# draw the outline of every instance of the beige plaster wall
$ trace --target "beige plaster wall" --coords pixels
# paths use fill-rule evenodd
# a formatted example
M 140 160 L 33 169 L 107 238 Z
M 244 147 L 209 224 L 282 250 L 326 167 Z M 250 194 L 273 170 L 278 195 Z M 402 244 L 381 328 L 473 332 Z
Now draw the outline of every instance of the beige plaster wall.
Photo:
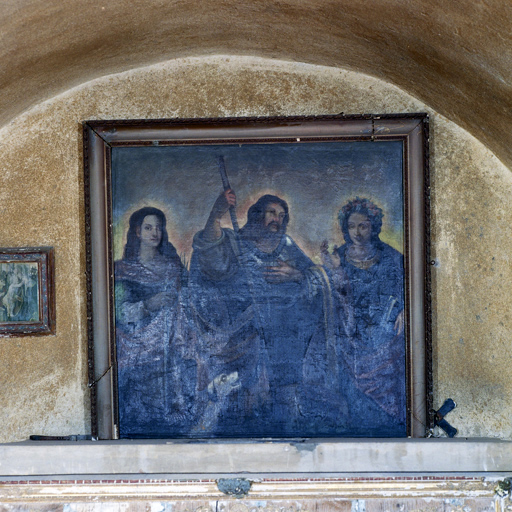
M 5 247 L 49 245 L 56 247 L 57 332 L 55 336 L 0 339 L 0 442 L 23 440 L 31 434 L 73 434 L 89 432 L 89 406 L 87 386 L 84 217 L 81 121 L 89 119 L 197 117 L 263 115 L 293 115 L 347 113 L 429 112 L 431 116 L 431 166 L 433 190 L 432 249 L 437 264 L 433 269 L 434 325 L 434 403 L 438 406 L 449 396 L 459 404 L 449 418 L 464 437 L 486 436 L 512 439 L 512 406 L 506 398 L 512 391 L 511 353 L 507 348 L 512 300 L 509 292 L 512 271 L 509 262 L 512 191 L 512 173 L 489 151 L 465 131 L 404 92 L 374 78 L 340 69 L 244 57 L 213 57 L 176 60 L 107 77 L 80 86 L 31 109 L 0 129 L 0 245 Z

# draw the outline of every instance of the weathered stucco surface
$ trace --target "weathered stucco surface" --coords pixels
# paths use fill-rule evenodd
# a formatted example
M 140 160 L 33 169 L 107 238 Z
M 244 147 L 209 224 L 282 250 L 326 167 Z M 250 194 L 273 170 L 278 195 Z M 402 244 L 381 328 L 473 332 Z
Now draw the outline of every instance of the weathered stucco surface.
M 512 187 L 512 174 L 487 148 L 459 127 L 398 88 L 368 76 L 339 69 L 245 57 L 213 57 L 176 60 L 94 80 L 36 106 L 0 129 L 0 215 L 2 247 L 54 245 L 56 257 L 57 324 L 56 336 L 0 339 L 0 422 L 3 426 L 0 442 L 23 440 L 31 434 L 73 434 L 89 432 L 89 408 L 87 382 L 84 215 L 81 122 L 88 119 L 155 118 L 354 113 L 427 112 L 431 115 L 431 167 L 433 190 L 432 249 L 436 264 L 433 269 L 434 404 L 438 406 L 449 396 L 459 405 L 449 418 L 463 437 L 488 436 L 512 439 L 512 404 L 506 399 L 512 391 L 512 355 L 508 349 L 512 298 L 509 292 L 512 273 L 507 257 L 512 245 L 509 234 Z
M 502 0 L 459 1 L 427 0 L 372 0 L 370 9 L 366 0 L 225 0 L 165 1 L 161 0 L 90 2 L 75 0 L 4 0 L 0 5 L 0 32 L 2 36 L 0 48 L 0 124 L 7 122 L 28 108 L 91 79 L 176 58 L 209 55 L 245 55 L 345 68 L 371 75 L 409 91 L 440 113 L 453 120 L 485 143 L 510 167 L 512 160 L 510 124 L 512 88 L 512 3 Z

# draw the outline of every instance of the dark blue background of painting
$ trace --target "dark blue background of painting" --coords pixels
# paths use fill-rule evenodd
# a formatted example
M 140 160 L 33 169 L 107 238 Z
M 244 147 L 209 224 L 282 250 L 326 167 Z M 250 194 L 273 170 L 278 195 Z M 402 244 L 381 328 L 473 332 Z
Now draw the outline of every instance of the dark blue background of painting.
M 244 226 L 247 208 L 264 193 L 272 193 L 284 198 L 290 207 L 290 221 L 288 232 L 315 262 L 320 242 L 327 239 L 339 245 L 343 241 L 337 220 L 337 212 L 346 201 L 356 196 L 372 198 L 384 211 L 383 239 L 402 252 L 403 212 L 402 156 L 403 146 L 401 141 L 369 142 L 339 142 L 275 144 L 213 145 L 157 147 L 114 147 L 112 154 L 114 253 L 116 258 L 120 258 L 129 213 L 142 206 L 155 204 L 167 213 L 169 228 L 169 237 L 180 253 L 190 257 L 192 237 L 195 232 L 203 227 L 212 205 L 222 188 L 217 161 L 219 155 L 223 155 L 231 186 L 237 192 L 239 225 Z M 227 217 L 225 226 L 231 226 Z

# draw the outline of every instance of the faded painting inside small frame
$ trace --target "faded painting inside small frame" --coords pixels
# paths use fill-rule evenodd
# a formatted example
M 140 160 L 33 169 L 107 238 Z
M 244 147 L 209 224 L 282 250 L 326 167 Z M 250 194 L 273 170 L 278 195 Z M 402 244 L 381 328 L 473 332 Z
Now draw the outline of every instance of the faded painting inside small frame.
M 53 249 L 48 247 L 38 248 L 0 248 L 0 336 L 16 336 L 54 334 L 55 330 L 53 259 Z

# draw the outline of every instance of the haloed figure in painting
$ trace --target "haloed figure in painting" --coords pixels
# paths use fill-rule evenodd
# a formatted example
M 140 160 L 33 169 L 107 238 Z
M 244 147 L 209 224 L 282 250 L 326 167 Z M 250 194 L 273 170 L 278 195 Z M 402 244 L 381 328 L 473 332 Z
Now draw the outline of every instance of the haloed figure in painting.
M 372 419 L 371 403 L 376 404 L 385 415 L 375 423 L 385 422 L 380 433 L 388 435 L 405 435 L 406 405 L 405 341 L 404 332 L 404 267 L 402 254 L 379 239 L 384 211 L 368 199 L 358 197 L 342 207 L 337 218 L 346 243 L 329 254 L 327 241 L 322 244 L 323 261 L 334 277 L 333 281 L 335 290 L 338 283 L 349 284 L 353 324 L 351 334 L 340 337 L 338 349 L 342 367 L 346 368 L 357 390 L 363 393 L 371 402 L 355 398 L 349 401 L 353 404 L 353 416 L 362 418 L 363 424 Z
M 323 308 L 326 288 L 325 272 L 313 263 L 285 231 L 290 217 L 287 202 L 275 195 L 265 195 L 249 208 L 245 226 L 238 232 L 220 227 L 220 220 L 236 202 L 235 192 L 228 190 L 219 196 L 213 207 L 204 229 L 196 234 L 191 262 L 189 290 L 197 327 L 201 333 L 199 350 L 204 362 L 205 385 L 223 375 L 237 379 L 238 386 L 230 385 L 231 393 L 225 397 L 225 405 L 215 425 L 210 423 L 204 427 L 206 435 L 235 436 L 270 436 L 327 435 L 340 426 L 339 400 L 329 398 L 329 390 L 334 388 L 333 372 L 329 374 L 328 367 L 336 364 L 334 352 L 327 342 Z
M 186 386 L 194 387 L 194 379 L 185 379 L 184 352 L 180 334 L 181 311 L 180 296 L 184 268 L 174 246 L 168 240 L 165 215 L 161 210 L 151 207 L 145 207 L 133 213 L 130 218 L 127 239 L 122 260 L 115 262 L 116 343 L 117 351 L 120 426 L 120 437 L 150 437 L 168 433 L 176 425 L 185 426 L 187 419 L 186 407 L 191 403 Z

